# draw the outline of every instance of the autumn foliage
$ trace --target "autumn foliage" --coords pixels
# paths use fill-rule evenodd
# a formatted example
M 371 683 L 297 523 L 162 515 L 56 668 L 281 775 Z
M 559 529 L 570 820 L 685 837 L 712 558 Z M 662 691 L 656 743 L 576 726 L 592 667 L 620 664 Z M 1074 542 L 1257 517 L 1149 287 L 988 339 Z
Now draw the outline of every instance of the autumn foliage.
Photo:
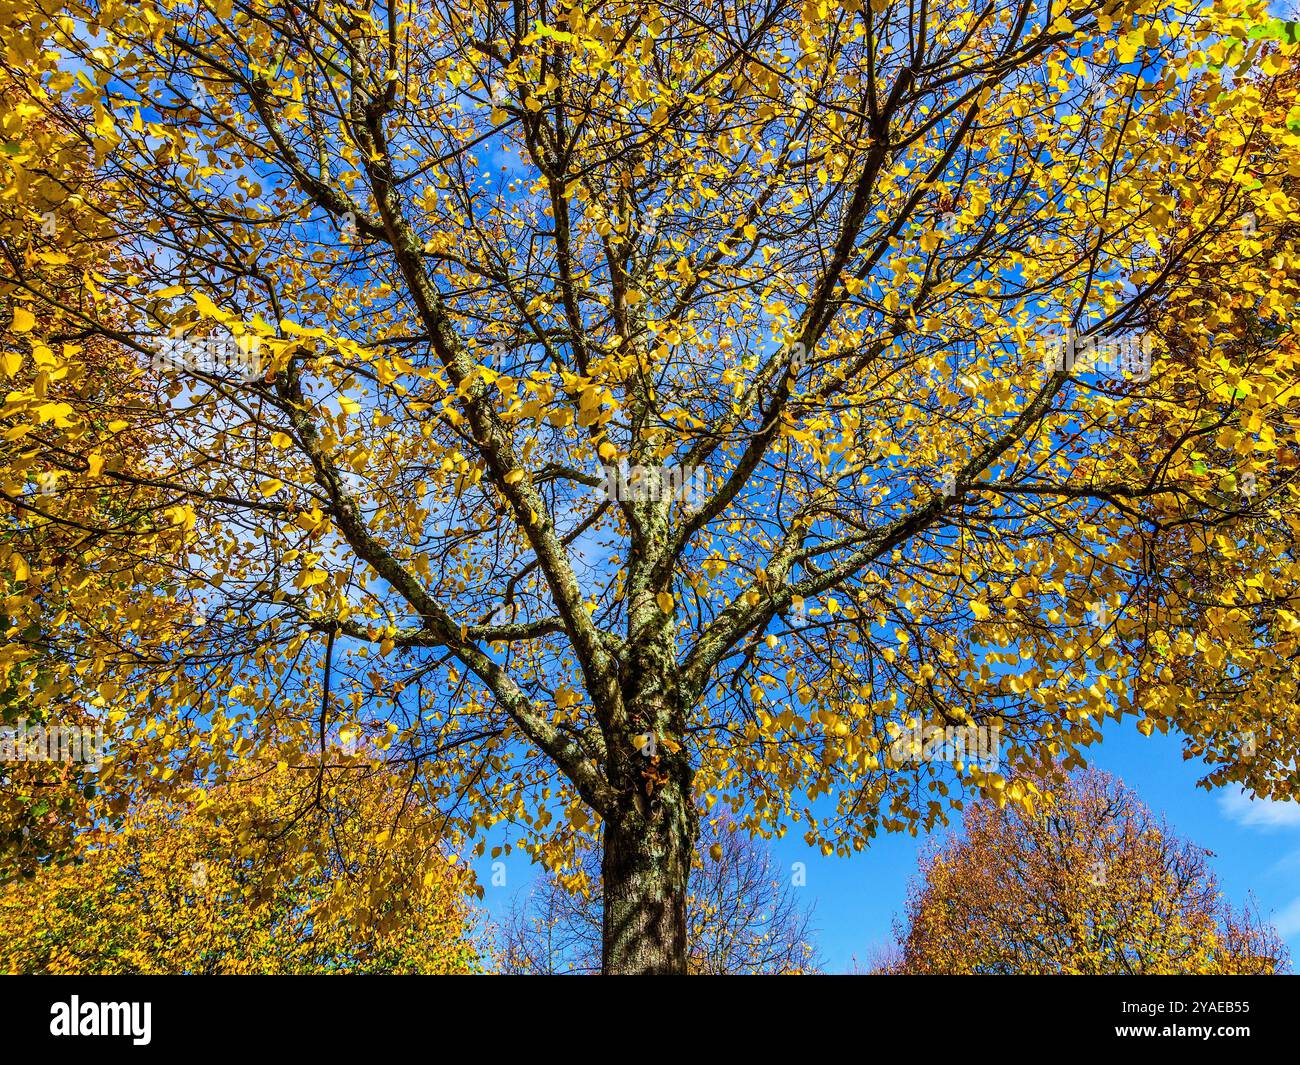
M 374 842 L 374 827 L 391 821 L 401 794 L 371 786 L 371 803 L 348 816 L 328 806 L 306 812 L 293 781 L 281 773 L 269 779 L 222 786 L 193 807 L 154 798 L 132 813 L 119 830 L 88 835 L 76 860 L 42 870 L 38 878 L 0 886 L 0 970 L 11 973 L 113 974 L 468 973 L 480 968 L 464 870 L 434 842 L 409 851 Z M 384 889 L 393 876 L 417 886 L 404 894 Z
M 705 0 L 684 10 L 649 1 L 11 0 L 0 5 L 9 104 L 4 117 L 0 537 L 4 708 L 105 724 L 112 750 L 74 816 L 78 832 L 161 802 L 196 811 L 224 788 L 288 773 L 299 814 L 339 809 L 389 857 L 366 896 L 404 906 L 420 887 L 398 857 L 433 825 L 439 843 L 480 855 L 503 822 L 550 869 L 601 847 L 603 972 L 682 973 L 690 967 L 689 882 L 702 820 L 724 805 L 755 836 L 795 833 L 827 855 L 861 852 L 882 832 L 936 830 L 970 798 L 1041 809 L 1044 765 L 1077 766 L 1108 718 L 1179 735 L 1218 783 L 1292 799 L 1300 728 L 1300 493 L 1296 391 L 1296 44 L 1254 0 L 1175 10 L 1144 0 L 799 0 Z M 998 761 L 912 758 L 898 738 L 931 727 L 998 734 Z M 1045 358 L 1056 339 L 1144 351 L 1143 363 L 1107 370 Z M 401 781 L 392 825 L 366 822 L 372 780 Z
M 122 308 L 105 307 L 94 279 L 101 269 L 130 268 L 108 220 L 113 196 L 76 122 L 63 120 L 34 105 L 20 69 L 0 70 L 0 100 L 5 148 L 0 161 L 10 194 L 0 199 L 0 258 L 9 273 L 26 279 L 0 284 L 10 309 L 0 353 L 6 382 L 5 430 L 0 437 L 0 490 L 7 505 L 0 517 L 0 726 L 10 730 L 42 727 L 104 729 L 103 706 L 116 685 L 95 673 L 76 632 L 174 618 L 181 612 L 160 556 L 176 543 L 154 537 L 167 498 L 143 481 L 142 458 L 151 440 L 141 415 L 145 371 L 116 336 L 127 318 Z M 24 762 L 6 765 L 0 776 L 0 880 L 33 874 L 41 863 L 75 851 L 75 834 L 89 823 L 96 784 L 81 765 Z M 97 815 L 113 817 L 125 808 L 125 795 L 102 797 Z M 131 761 L 123 744 L 117 757 Z
M 1131 790 L 1101 772 L 1088 770 L 1053 790 L 1055 800 L 1032 809 L 981 802 L 966 811 L 963 834 L 933 850 L 909 893 L 905 924 L 898 929 L 900 958 L 886 970 L 909 974 L 1267 974 L 1286 970 L 1289 956 L 1275 932 L 1248 910 L 1235 911 L 1223 898 L 1203 849 L 1178 837 L 1144 807 Z

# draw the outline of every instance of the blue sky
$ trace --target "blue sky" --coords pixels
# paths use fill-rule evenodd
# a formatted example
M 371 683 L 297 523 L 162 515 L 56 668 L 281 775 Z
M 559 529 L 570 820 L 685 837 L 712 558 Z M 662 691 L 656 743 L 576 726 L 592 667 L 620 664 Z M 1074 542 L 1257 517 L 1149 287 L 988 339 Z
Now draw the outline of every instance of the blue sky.
M 1130 719 L 1121 724 L 1107 722 L 1104 742 L 1092 748 L 1092 763 L 1124 780 L 1152 810 L 1164 815 L 1175 832 L 1214 853 L 1210 861 L 1226 897 L 1238 908 L 1252 893 L 1263 915 L 1275 923 L 1293 954 L 1293 968 L 1300 963 L 1300 804 L 1252 801 L 1233 787 L 1206 791 L 1195 786 L 1205 767 L 1198 761 L 1184 761 L 1179 736 L 1141 736 Z M 926 838 L 895 834 L 879 837 L 870 849 L 850 858 L 823 857 L 794 834 L 770 845 L 781 866 L 788 869 L 796 862 L 805 862 L 808 898 L 815 904 L 815 925 L 828 972 L 850 971 L 855 959 L 865 968 L 875 951 L 891 943 L 891 919 L 902 911 L 908 883 Z M 473 863 L 486 892 L 484 902 L 490 918 L 502 917 L 519 891 L 526 891 L 536 871 L 524 856 L 505 858 L 506 885 L 491 887 L 492 861 L 486 857 Z

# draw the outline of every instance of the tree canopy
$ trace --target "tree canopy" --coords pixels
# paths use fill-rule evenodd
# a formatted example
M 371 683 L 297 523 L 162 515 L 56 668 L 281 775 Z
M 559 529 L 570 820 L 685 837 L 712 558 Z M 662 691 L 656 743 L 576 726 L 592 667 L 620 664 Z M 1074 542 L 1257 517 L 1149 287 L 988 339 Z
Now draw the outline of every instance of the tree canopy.
M 98 780 L 103 810 L 164 787 L 194 790 L 273 768 L 313 780 L 295 792 L 310 810 L 394 772 L 417 810 L 457 839 L 509 821 L 533 856 L 559 866 L 601 834 L 606 971 L 680 971 L 686 966 L 686 887 L 701 811 L 723 802 L 756 835 L 797 831 L 828 853 L 851 854 L 883 831 L 933 829 L 969 792 L 1033 809 L 1044 764 L 1075 765 L 1107 717 L 1180 732 L 1224 780 L 1279 799 L 1294 794 L 1297 721 L 1295 298 L 1295 47 L 1257 2 L 1174 8 L 1134 0 L 706 0 L 702 3 L 268 0 L 26 0 L 1 11 L 17 105 L 5 114 L 4 199 L 23 219 L 0 268 L 7 309 L 3 566 L 10 632 L 50 609 L 57 656 L 7 643 L 0 668 L 20 698 L 77 701 L 110 724 L 115 749 Z M 992 730 L 997 761 L 913 759 L 898 737 L 924 727 Z M 131 368 L 108 388 L 85 381 L 93 341 Z M 55 503 L 32 502 L 39 472 L 56 477 Z M 76 300 L 48 268 L 69 266 Z
M 43 870 L 38 878 L 0 887 L 0 970 L 11 973 L 88 974 L 141 974 L 469 973 L 481 966 L 475 918 L 467 903 L 464 869 L 423 831 L 421 846 L 398 848 L 375 840 L 374 826 L 390 823 L 401 796 L 391 780 L 386 789 L 372 779 L 361 811 L 321 808 L 315 816 L 295 819 L 303 805 L 290 774 L 281 772 L 264 779 L 221 786 L 192 806 L 155 798 L 134 811 L 121 827 L 82 838 L 78 861 Z M 414 888 L 395 893 L 384 888 L 393 879 L 414 882 Z
M 1157 820 L 1130 789 L 1102 772 L 1079 773 L 1057 792 L 1054 803 L 1035 812 L 983 803 L 968 808 L 962 835 L 931 850 L 908 896 L 906 921 L 897 927 L 899 956 L 886 970 L 906 974 L 1088 974 L 1270 974 L 1287 969 L 1288 952 L 1274 930 L 1248 908 L 1238 911 L 1224 901 L 1204 849 L 1174 834 L 1165 822 Z

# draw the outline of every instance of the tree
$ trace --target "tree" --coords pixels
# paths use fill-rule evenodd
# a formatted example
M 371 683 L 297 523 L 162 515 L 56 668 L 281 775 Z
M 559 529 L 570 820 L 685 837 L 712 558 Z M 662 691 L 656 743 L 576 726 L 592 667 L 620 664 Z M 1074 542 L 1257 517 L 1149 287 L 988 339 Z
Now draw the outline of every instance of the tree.
M 1296 781 L 1294 722 L 1300 694 L 1290 659 L 1297 624 L 1295 584 L 1285 574 L 1296 558 L 1300 406 L 1294 367 L 1300 359 L 1300 336 L 1288 311 L 1300 295 L 1300 275 L 1295 258 L 1300 220 L 1295 208 L 1300 181 L 1294 162 L 1300 77 L 1274 55 L 1265 55 L 1243 94 L 1221 93 L 1197 112 L 1204 150 L 1193 154 L 1188 179 L 1209 193 L 1185 201 L 1193 219 L 1206 219 L 1239 189 L 1242 214 L 1231 225 L 1212 227 L 1205 254 L 1179 268 L 1182 276 L 1158 306 L 1158 326 L 1187 372 L 1169 376 L 1165 403 L 1148 412 L 1157 435 L 1143 445 L 1139 409 L 1130 409 L 1118 437 L 1136 443 L 1135 461 L 1158 470 L 1161 441 L 1187 440 L 1190 472 L 1201 486 L 1194 506 L 1156 510 L 1138 590 L 1155 658 L 1143 679 L 1144 731 L 1178 729 L 1187 736 L 1186 753 L 1212 764 L 1204 787 L 1239 781 L 1268 794 L 1273 779 Z M 1272 18 L 1217 53 L 1225 81 L 1242 68 L 1248 40 L 1290 40 L 1298 25 Z M 1286 650 L 1279 654 L 1270 645 L 1280 640 Z
M 6 384 L 0 452 L 0 741 L 6 755 L 0 774 L 0 882 L 70 856 L 78 829 L 88 824 L 104 730 L 105 707 L 115 683 L 100 676 L 89 693 L 83 679 L 95 654 L 129 654 L 103 646 L 86 657 L 73 632 L 106 625 L 125 632 L 147 615 L 154 633 L 177 619 L 168 570 L 158 557 L 176 549 L 169 519 L 159 537 L 155 515 L 169 506 L 168 497 L 141 479 L 141 456 L 149 445 L 143 432 L 142 371 L 132 352 L 101 332 L 103 327 L 122 324 L 118 307 L 106 305 L 93 279 L 100 271 L 131 270 L 107 217 L 116 210 L 79 123 L 33 102 L 34 77 L 7 65 L 0 69 L 0 93 L 5 143 L 0 158 L 5 194 L 0 200 L 0 364 Z M 79 761 L 35 760 L 36 746 L 79 756 Z M 109 796 L 100 818 L 124 810 L 121 796 Z M 52 744 L 32 742 L 32 734 L 56 736 Z
M 813 932 L 811 907 L 802 905 L 790 875 L 776 865 L 768 849 L 746 833 L 738 832 L 731 818 L 719 817 L 704 819 L 686 906 L 689 948 L 688 973 L 699 975 L 799 974 L 816 972 L 819 967 Z M 603 922 L 600 853 L 593 847 L 582 853 L 577 870 L 567 876 L 554 871 L 539 877 L 524 897 L 517 900 L 502 930 L 501 958 L 505 973 L 547 975 L 566 974 L 592 975 L 600 972 Z
M 113 974 L 364 973 L 466 973 L 480 967 L 464 871 L 424 833 L 420 849 L 393 851 L 375 842 L 370 826 L 392 817 L 401 791 L 371 784 L 371 800 L 360 817 L 339 811 L 306 821 L 290 821 L 299 804 L 291 774 L 285 772 L 264 780 L 239 782 L 214 791 L 199 807 L 155 799 L 133 812 L 122 829 L 83 836 L 79 862 L 42 870 L 35 879 L 0 887 L 0 968 L 9 973 Z M 419 890 L 406 896 L 374 890 L 395 874 L 414 879 Z
M 1278 345 L 1248 361 L 1210 313 L 1163 333 L 1161 311 L 1229 259 L 1252 278 L 1252 314 L 1285 333 L 1295 244 L 1274 225 L 1247 264 L 1233 240 L 1244 212 L 1289 219 L 1288 44 L 1250 36 L 1265 7 L 1232 1 L 1186 17 L 1136 0 L 739 3 L 376 2 L 43 0 L 5 28 L 36 108 L 81 125 L 117 201 L 109 216 L 136 263 L 95 279 L 96 292 L 138 326 L 86 321 L 156 367 L 147 481 L 167 497 L 176 597 L 207 612 L 201 637 L 137 615 L 83 627 L 85 680 L 102 684 L 117 740 L 156 757 L 113 762 L 108 784 L 193 788 L 283 762 L 320 780 L 315 795 L 347 791 L 354 775 L 327 756 L 329 735 L 355 729 L 410 787 L 412 811 L 442 810 L 450 838 L 510 819 L 543 863 L 560 867 L 600 835 L 603 972 L 684 972 L 689 962 L 687 901 L 700 812 L 722 803 L 755 835 L 799 829 L 827 854 L 863 849 L 879 831 L 932 829 L 971 791 L 1030 806 L 1044 763 L 1076 764 L 1106 715 L 1171 728 L 1222 757 L 1214 772 L 1276 798 L 1294 793 L 1296 649 L 1292 368 Z M 1269 465 L 1267 504 L 1226 493 L 1204 443 L 1227 430 L 1229 451 Z M 930 728 L 983 732 L 996 759 L 927 760 L 906 737 Z M 1210 550 L 1233 563 L 1188 583 Z M 1221 67 L 1259 70 L 1225 94 Z M 1093 342 L 1128 365 L 1098 370 Z
M 1077 774 L 1055 792 L 1056 800 L 1033 811 L 981 802 L 968 809 L 962 835 L 935 849 L 923 862 L 921 874 L 909 892 L 906 925 L 896 927 L 900 956 L 884 970 L 906 974 L 1270 974 L 1286 968 L 1289 955 L 1275 931 L 1247 910 L 1238 913 L 1224 901 L 1206 859 L 1211 853 L 1175 836 L 1163 820 L 1157 821 L 1131 790 L 1104 773 L 1093 770 Z

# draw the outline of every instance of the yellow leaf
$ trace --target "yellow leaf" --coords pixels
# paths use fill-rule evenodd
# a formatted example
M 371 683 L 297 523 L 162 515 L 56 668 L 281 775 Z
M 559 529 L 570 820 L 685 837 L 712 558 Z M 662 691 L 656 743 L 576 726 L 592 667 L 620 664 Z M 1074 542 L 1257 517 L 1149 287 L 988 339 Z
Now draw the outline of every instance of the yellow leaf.
M 214 318 L 223 322 L 228 321 L 231 316 L 218 308 L 205 294 L 199 292 L 194 294 L 194 305 L 203 316 Z
M 165 509 L 164 514 L 173 526 L 178 526 L 188 530 L 195 526 L 197 518 L 193 508 L 187 505 L 178 505 Z
M 36 409 L 37 422 L 43 423 L 52 421 L 57 427 L 64 428 L 72 425 L 70 417 L 73 413 L 73 409 L 70 405 L 60 402 L 54 402 L 39 405 Z
M 664 591 L 656 594 L 656 601 L 661 611 L 667 614 L 672 614 L 674 607 L 674 597 L 668 592 Z
M 294 521 L 297 526 L 307 532 L 315 532 L 321 525 L 324 520 L 323 516 L 318 509 L 313 508 L 313 511 L 308 514 L 299 514 L 295 516 Z
M 30 331 L 35 325 L 35 316 L 29 311 L 20 307 L 15 307 L 13 314 L 13 322 L 10 330 L 15 333 L 24 333 Z
M 328 575 L 325 571 L 318 569 L 306 569 L 301 572 L 295 582 L 296 586 L 301 589 L 305 590 L 323 583 L 328 579 Z

